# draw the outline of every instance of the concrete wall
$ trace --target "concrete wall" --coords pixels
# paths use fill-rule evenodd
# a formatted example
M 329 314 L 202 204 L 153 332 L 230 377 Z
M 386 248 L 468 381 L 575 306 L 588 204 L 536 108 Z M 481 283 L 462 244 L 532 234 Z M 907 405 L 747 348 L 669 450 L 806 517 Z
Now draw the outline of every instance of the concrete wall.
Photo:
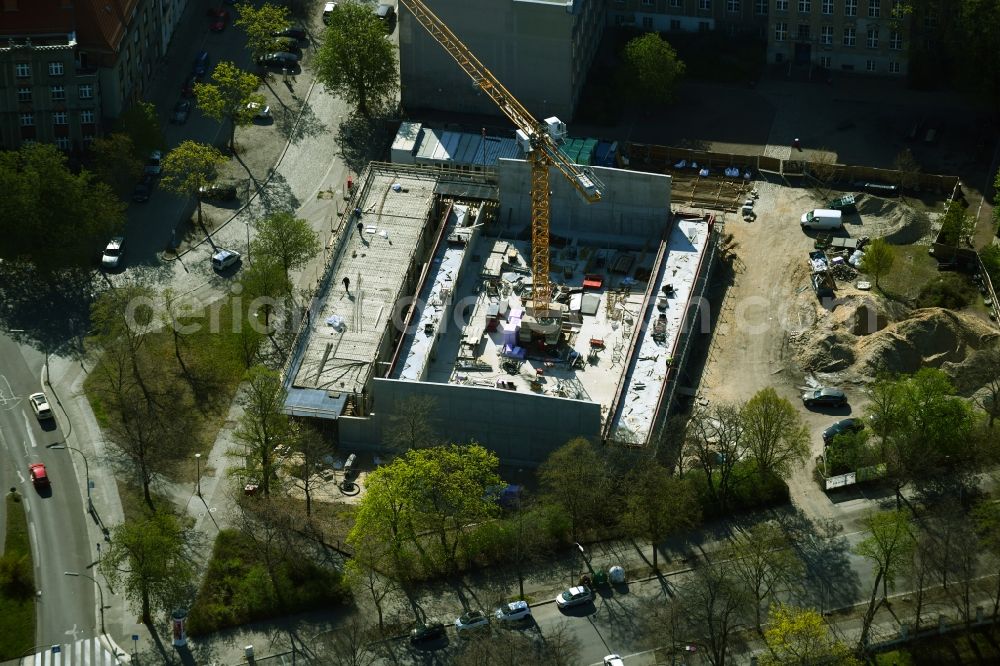
M 427 5 L 526 108 L 538 118 L 556 115 L 566 122 L 572 118 L 590 64 L 596 52 L 605 22 L 603 0 L 532 1 L 528 0 L 426 0 Z M 415 19 L 405 7 L 400 6 L 399 37 L 402 105 L 409 109 L 429 108 L 453 112 L 501 115 L 492 101 L 475 87 L 469 77 Z
M 338 424 L 341 450 L 380 450 L 382 434 L 395 407 L 409 396 L 428 396 L 434 400 L 437 410 L 429 419 L 436 431 L 443 439 L 457 443 L 475 441 L 494 451 L 505 464 L 537 465 L 544 461 L 550 452 L 577 436 L 595 438 L 599 436 L 601 421 L 600 405 L 596 403 L 479 387 L 403 381 L 377 378 L 374 382 L 375 413 L 369 418 L 340 418 Z
M 557 234 L 577 237 L 583 235 L 608 236 L 627 236 L 635 239 L 660 238 L 667 227 L 670 213 L 671 189 L 672 178 L 667 175 L 600 167 L 593 167 L 594 174 L 604 183 L 601 202 L 588 204 L 570 183 L 554 167 L 550 172 L 551 205 L 550 210 L 550 230 Z M 503 159 L 499 161 L 500 221 L 516 228 L 531 224 L 530 193 L 530 167 L 526 161 Z

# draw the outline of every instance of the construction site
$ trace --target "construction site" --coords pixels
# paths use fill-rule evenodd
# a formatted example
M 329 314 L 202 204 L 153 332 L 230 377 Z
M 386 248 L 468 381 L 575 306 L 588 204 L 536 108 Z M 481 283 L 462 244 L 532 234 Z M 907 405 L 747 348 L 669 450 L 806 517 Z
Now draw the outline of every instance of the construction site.
M 510 464 L 536 464 L 574 435 L 629 446 L 648 446 L 671 401 L 687 356 L 689 334 L 701 328 L 699 307 L 715 255 L 714 218 L 671 214 L 669 176 L 595 168 L 604 189 L 600 203 L 588 204 L 565 179 L 552 180 L 547 305 L 541 309 L 531 240 L 530 168 L 524 160 L 503 160 L 496 172 L 466 174 L 444 169 L 372 163 L 360 180 L 341 223 L 331 257 L 285 373 L 288 414 L 332 420 L 343 449 L 381 450 L 389 422 L 417 398 L 433 408 L 424 416 L 445 442 L 481 442 Z

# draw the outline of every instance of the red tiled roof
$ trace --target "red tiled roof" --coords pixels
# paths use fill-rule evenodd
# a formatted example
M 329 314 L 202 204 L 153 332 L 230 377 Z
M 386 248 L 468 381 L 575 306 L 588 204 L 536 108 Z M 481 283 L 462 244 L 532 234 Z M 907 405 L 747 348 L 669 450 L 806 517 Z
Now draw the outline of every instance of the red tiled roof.
M 68 33 L 73 31 L 76 23 L 72 3 L 64 0 L 18 0 L 16 11 L 4 11 L 4 3 L 0 0 L 0 36 Z
M 116 53 L 124 36 L 128 22 L 139 0 L 77 0 L 77 10 L 78 40 L 81 48 Z

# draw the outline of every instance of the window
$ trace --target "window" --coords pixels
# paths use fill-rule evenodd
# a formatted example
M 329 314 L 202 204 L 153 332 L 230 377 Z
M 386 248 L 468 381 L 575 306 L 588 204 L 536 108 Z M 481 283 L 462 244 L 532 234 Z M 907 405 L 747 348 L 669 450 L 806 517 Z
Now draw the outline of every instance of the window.
M 810 26 L 807 24 L 799 24 L 797 31 L 797 41 L 810 41 Z
M 845 0 L 845 16 L 856 16 L 858 7 L 858 0 Z
M 653 0 L 642 0 L 642 5 L 647 6 L 651 6 L 654 4 Z
M 788 0 L 775 0 L 775 9 L 778 11 L 788 11 Z
M 709 32 L 710 28 L 710 23 L 706 21 L 700 21 L 698 25 L 699 29 L 699 32 Z
M 48 69 L 49 75 L 54 76 L 59 76 L 63 75 L 64 71 L 64 67 L 62 62 L 52 61 L 48 63 Z
M 851 27 L 844 28 L 843 41 L 843 45 L 846 46 L 851 47 L 855 46 L 856 40 L 856 33 L 855 28 Z
M 53 113 L 53 125 L 67 125 L 67 113 L 64 111 L 58 111 Z
M 32 113 L 21 113 L 20 116 L 20 125 L 23 127 L 34 126 L 34 117 Z
M 80 84 L 78 87 L 78 94 L 80 99 L 91 99 L 93 96 L 93 86 L 90 84 Z
M 779 42 L 787 40 L 787 23 L 780 22 L 775 25 L 775 40 Z
M 59 136 L 61 137 L 56 137 L 55 141 L 58 148 L 62 150 L 69 150 L 71 146 L 71 141 L 69 137 L 63 136 Z
M 680 19 L 670 19 L 670 30 L 675 31 L 679 31 L 681 28 Z
M 755 15 L 763 16 L 768 14 L 768 0 L 755 0 Z
M 798 11 L 801 13 L 807 13 L 811 12 L 811 0 L 799 0 L 798 5 Z
M 50 93 L 52 101 L 61 101 L 65 100 L 65 89 L 63 85 L 55 85 L 50 87 Z
M 880 15 L 880 0 L 869 0 L 868 7 L 868 16 L 872 18 L 878 18 Z
M 653 30 L 653 21 L 652 17 L 643 17 L 642 21 L 642 25 L 645 30 Z
M 18 102 L 31 102 L 32 96 L 32 91 L 30 87 L 19 87 L 17 90 L 17 96 Z
M 902 50 L 903 42 L 902 37 L 902 33 L 894 30 L 890 34 L 890 49 L 895 50 Z
M 682 1 L 680 0 L 670 0 L 670 7 L 673 8 L 681 8 L 682 6 Z
M 924 27 L 927 29 L 931 29 L 936 27 L 938 22 L 937 9 L 934 5 L 929 5 L 925 8 L 924 23 Z
M 731 13 L 739 13 L 741 10 L 741 4 L 740 0 L 727 0 L 727 11 Z
M 711 0 L 699 0 L 699 10 L 711 10 Z
M 88 146 L 95 140 L 95 136 L 93 135 L 83 135 L 82 140 L 82 142 L 84 146 Z
M 80 112 L 80 122 L 83 124 L 90 124 L 94 123 L 94 112 L 91 110 L 84 110 Z
M 875 61 L 871 60 L 867 60 L 866 63 L 866 71 L 871 72 L 875 72 L 876 70 L 876 65 Z
M 889 73 L 895 74 L 899 74 L 901 71 L 900 62 L 896 61 L 890 61 L 888 65 L 888 69 Z
M 879 30 L 877 26 L 873 26 L 868 28 L 867 35 L 867 47 L 873 49 L 878 48 L 879 42 Z
M 826 45 L 833 45 L 833 35 L 834 31 L 832 26 L 822 26 L 821 29 L 820 40 L 821 44 Z
M 832 61 L 830 56 L 820 56 L 819 61 L 820 66 L 827 69 L 831 68 Z
M 833 0 L 822 0 L 822 13 L 825 15 L 832 15 L 834 10 L 833 5 Z
M 31 76 L 31 71 L 30 64 L 26 63 L 17 63 L 15 66 L 15 71 L 16 77 L 21 78 L 27 78 Z

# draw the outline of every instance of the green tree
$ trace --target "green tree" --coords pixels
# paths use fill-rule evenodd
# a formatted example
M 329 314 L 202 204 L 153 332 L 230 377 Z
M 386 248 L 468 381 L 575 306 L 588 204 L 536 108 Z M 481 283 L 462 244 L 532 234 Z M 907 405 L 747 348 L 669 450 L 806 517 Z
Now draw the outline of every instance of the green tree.
M 879 287 L 879 280 L 891 270 L 895 259 L 895 250 L 884 238 L 876 238 L 866 246 L 859 267 L 864 272 L 874 277 L 876 289 Z
M 90 146 L 90 150 L 93 156 L 93 170 L 97 178 L 115 191 L 122 198 L 128 196 L 143 170 L 143 162 L 137 157 L 134 145 L 128 135 L 119 132 L 95 139 Z
M 800 576 L 804 568 L 802 562 L 791 548 L 787 538 L 778 525 L 770 522 L 757 524 L 748 530 L 737 534 L 734 538 L 730 548 L 731 564 L 736 577 L 742 582 L 753 601 L 756 629 L 761 632 L 762 620 L 761 608 L 764 602 L 772 600 L 781 587 L 790 583 Z
M 266 255 L 277 260 L 283 269 L 287 280 L 291 270 L 301 268 L 321 251 L 321 246 L 316 233 L 305 219 L 297 218 L 292 212 L 278 212 L 259 220 L 254 223 L 256 233 L 251 246 L 254 257 Z
M 873 512 L 866 517 L 864 524 L 870 535 L 853 548 L 855 553 L 871 561 L 875 575 L 872 589 L 863 621 L 859 647 L 866 650 L 870 630 L 875 614 L 880 606 L 887 602 L 889 590 L 894 587 L 897 575 L 906 569 L 910 562 L 915 541 L 908 516 L 903 512 L 898 510 L 891 512 Z
M 291 432 L 289 417 L 282 413 L 286 394 L 279 374 L 262 366 L 251 368 L 238 400 L 243 410 L 233 436 L 241 446 L 231 452 L 242 464 L 236 471 L 243 482 L 256 482 L 264 496 L 268 497 L 278 484 L 278 473 L 280 465 L 275 451 L 276 445 L 289 443 Z
M 975 230 L 975 218 L 968 212 L 966 204 L 961 201 L 950 201 L 947 206 L 947 210 L 941 219 L 941 227 L 939 238 L 941 243 L 957 248 L 963 240 L 971 245 L 971 238 Z
M 790 475 L 792 466 L 803 462 L 809 453 L 809 432 L 795 407 L 786 399 L 779 397 L 773 388 L 769 387 L 757 392 L 746 404 L 741 412 L 748 451 L 760 474 L 773 474 L 784 479 Z
M 106 184 L 95 182 L 93 174 L 84 170 L 74 174 L 68 167 L 66 156 L 52 144 L 24 144 L 16 151 L 0 151 L 0 233 L 4 241 L 0 244 L 0 259 L 29 262 L 43 274 L 51 275 L 67 270 L 91 268 L 95 254 L 113 233 L 124 227 L 126 207 Z
M 131 603 L 139 605 L 142 623 L 151 626 L 154 607 L 159 610 L 170 610 L 178 601 L 189 598 L 195 574 L 195 559 L 190 547 L 190 533 L 173 514 L 159 512 L 142 519 L 131 518 L 112 529 L 109 548 L 100 562 L 101 573 L 124 593 Z
M 385 37 L 385 27 L 367 4 L 350 1 L 341 3 L 338 8 L 331 16 L 316 58 L 316 77 L 327 89 L 344 98 L 347 103 L 353 105 L 362 116 L 368 117 L 373 109 L 390 100 L 396 95 L 399 87 L 395 46 Z
M 242 3 L 237 5 L 238 16 L 234 22 L 235 25 L 241 27 L 247 35 L 247 46 L 253 56 L 257 57 L 272 50 L 274 43 L 273 33 L 280 31 L 288 26 L 289 7 L 265 3 L 258 8 L 248 3 Z
M 144 101 L 134 101 L 118 118 L 116 131 L 126 134 L 131 140 L 134 147 L 136 158 L 145 161 L 152 151 L 162 148 L 166 143 L 159 120 L 157 109 L 153 103 Z
M 264 317 L 258 332 L 265 333 L 270 331 L 271 316 L 284 303 L 291 292 L 292 286 L 277 259 L 271 256 L 258 254 L 253 262 L 243 270 L 241 282 L 244 288 L 244 299 L 247 303 L 248 316 L 253 318 Z M 256 323 L 256 318 L 250 323 Z
M 596 525 L 607 504 L 609 480 L 606 463 L 590 442 L 583 438 L 576 438 L 551 453 L 538 470 L 538 477 L 543 493 L 543 501 L 561 507 L 569 522 L 570 536 L 573 541 L 578 541 L 586 529 Z
M 216 66 L 211 75 L 211 83 L 196 83 L 195 90 L 198 108 L 206 115 L 220 122 L 228 121 L 230 125 L 228 148 L 235 153 L 235 131 L 237 126 L 245 126 L 253 123 L 256 113 L 250 104 L 265 105 L 265 97 L 257 91 L 261 82 L 257 75 L 244 71 L 231 62 L 221 61 Z
M 769 615 L 769 626 L 763 634 L 770 652 L 760 655 L 761 666 L 812 666 L 816 664 L 829 664 L 833 666 L 861 666 L 861 662 L 852 655 L 848 647 L 831 636 L 821 614 L 816 610 L 783 605 L 777 605 L 771 608 Z
M 625 524 L 632 534 L 647 541 L 652 546 L 654 571 L 658 569 L 658 546 L 664 539 L 680 530 L 693 527 L 700 521 L 701 513 L 696 491 L 689 481 L 674 477 L 663 467 L 652 460 L 635 468 L 628 478 L 627 485 L 629 489 L 626 500 Z
M 626 67 L 628 85 L 633 95 L 643 101 L 662 104 L 673 101 L 676 85 L 685 72 L 685 65 L 679 58 L 674 48 L 657 33 L 647 33 L 629 41 L 625 48 L 624 59 Z
M 162 183 L 165 188 L 182 195 L 195 196 L 197 201 L 198 225 L 207 233 L 203 225 L 202 202 L 199 193 L 200 188 L 208 184 L 215 176 L 218 167 L 228 161 L 217 148 L 209 145 L 186 140 L 169 152 L 162 161 Z

